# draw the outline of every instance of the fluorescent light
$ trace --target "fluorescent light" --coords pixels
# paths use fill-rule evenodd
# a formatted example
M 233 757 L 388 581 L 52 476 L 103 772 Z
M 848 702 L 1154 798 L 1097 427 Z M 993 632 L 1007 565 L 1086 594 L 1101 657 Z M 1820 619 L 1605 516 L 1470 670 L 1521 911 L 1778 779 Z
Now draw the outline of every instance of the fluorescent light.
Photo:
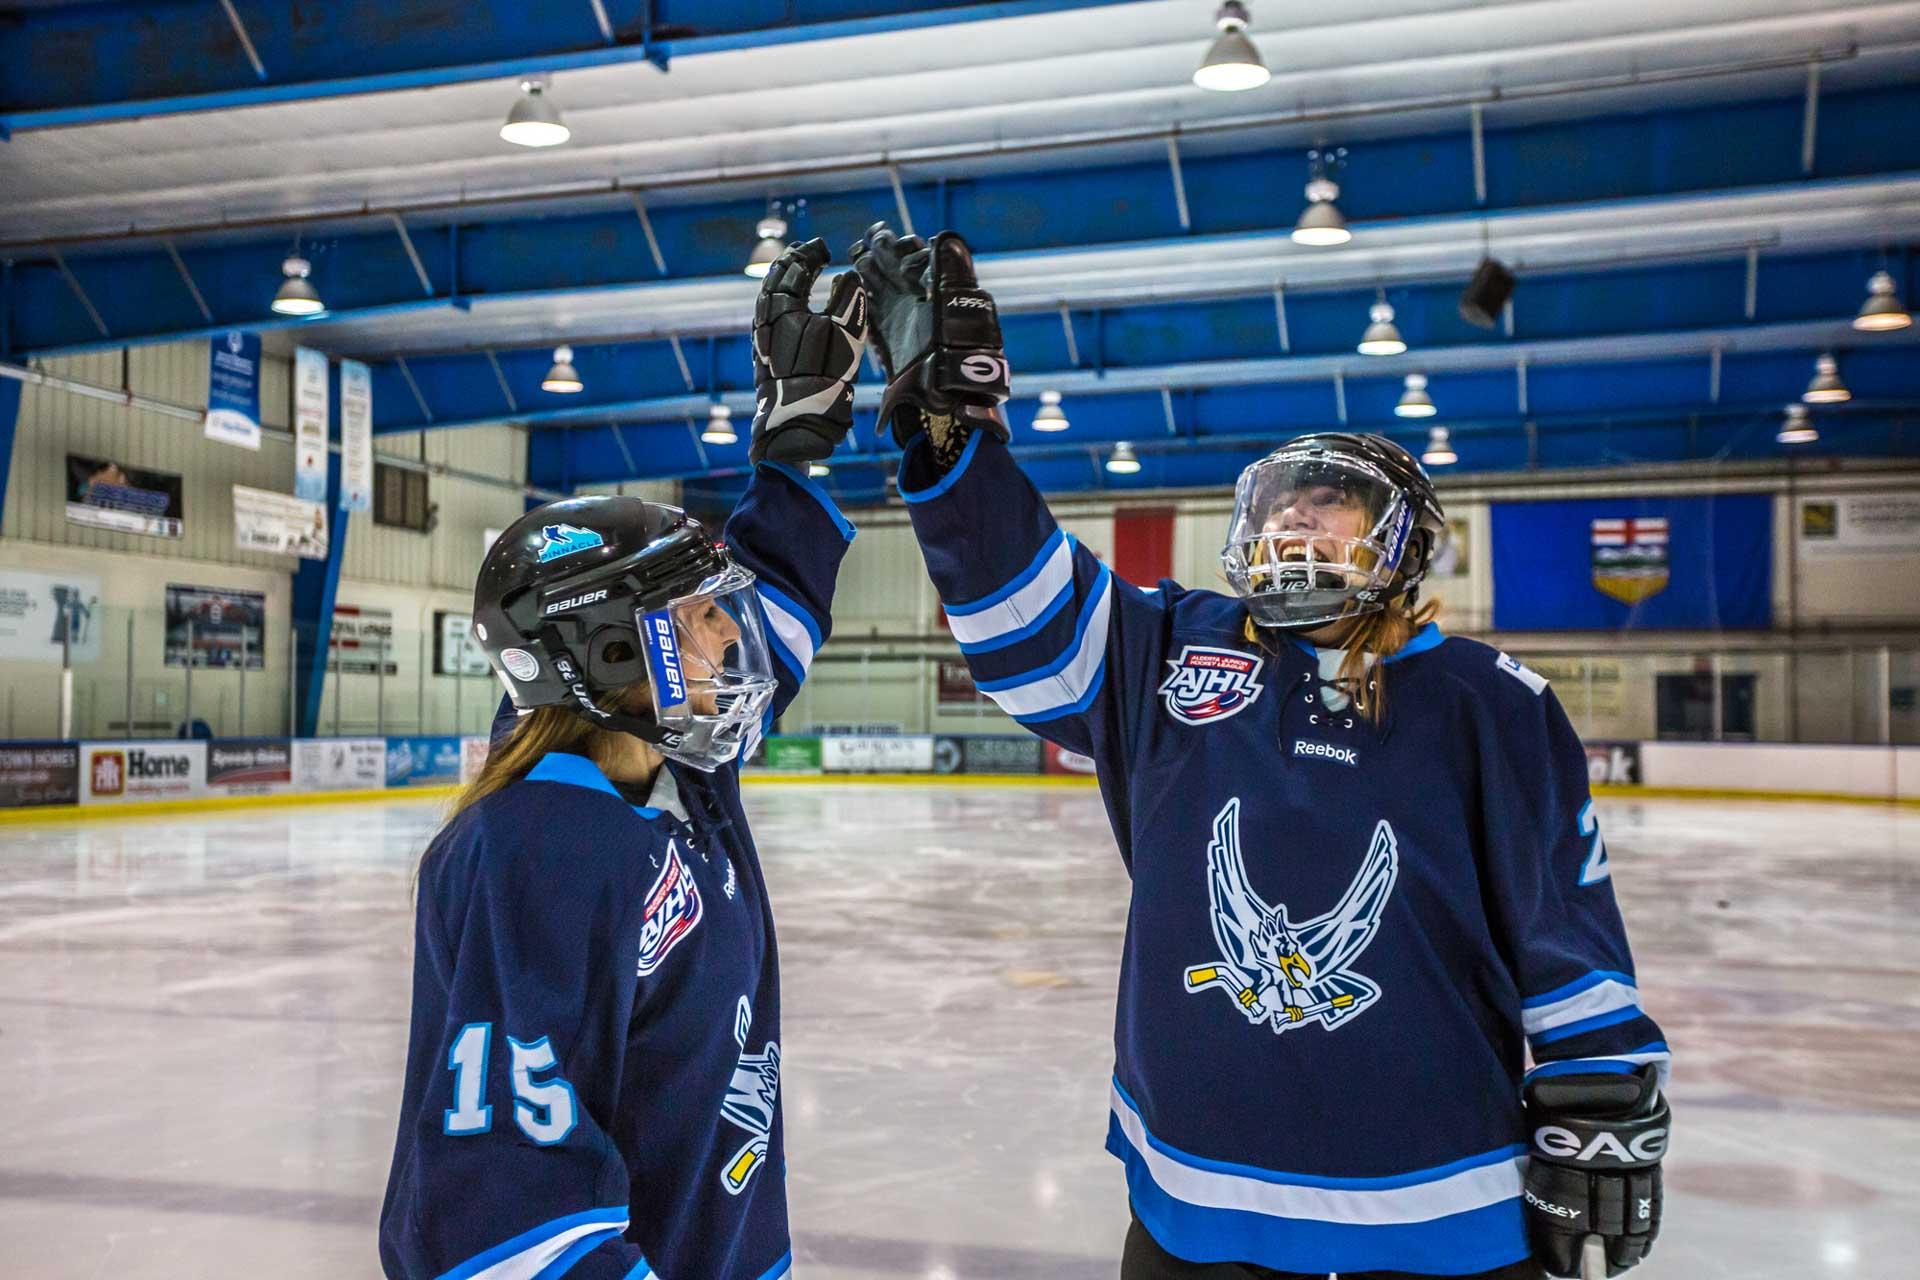
M 311 264 L 305 258 L 295 255 L 283 260 L 282 267 L 284 279 L 270 306 L 273 313 L 292 316 L 306 316 L 318 314 L 326 309 L 310 280 Z
M 1219 33 L 1211 45 L 1201 65 L 1193 74 L 1193 83 L 1203 89 L 1228 92 L 1249 90 L 1265 84 L 1271 77 L 1254 43 L 1245 33 L 1249 18 L 1245 5 L 1237 0 L 1226 0 L 1216 14 L 1216 23 Z
M 500 130 L 501 138 L 511 143 L 531 148 L 545 148 L 565 143 L 571 135 L 556 104 L 546 96 L 546 84 L 538 80 L 526 80 L 521 83 L 522 95 L 515 103 Z
M 1138 473 L 1141 469 L 1141 464 L 1131 444 L 1127 442 L 1118 442 L 1105 463 L 1105 469 L 1112 474 L 1128 475 Z
M 1804 402 L 1818 404 L 1843 402 L 1852 399 L 1852 393 L 1839 376 L 1836 358 L 1830 353 L 1823 353 L 1816 360 L 1816 373 L 1802 396 Z
M 1435 416 L 1437 410 L 1427 391 L 1428 379 L 1424 374 L 1412 373 L 1405 376 L 1403 394 L 1396 406 L 1394 411 L 1397 416 L 1413 418 Z
M 1061 392 L 1048 390 L 1040 393 L 1040 405 L 1033 418 L 1033 429 L 1040 432 L 1056 432 L 1068 430 L 1070 424 L 1069 420 L 1061 406 Z
M 1868 296 L 1852 323 L 1856 330 L 1872 332 L 1888 332 L 1906 328 L 1912 324 L 1912 318 L 1897 296 L 1894 279 L 1886 270 L 1880 270 L 1872 276 L 1868 285 Z
M 1448 428 L 1441 426 L 1435 426 L 1430 429 L 1428 442 L 1421 458 L 1423 464 L 1429 466 L 1449 465 L 1458 462 L 1458 457 L 1451 445 Z
M 1322 175 L 1306 184 L 1305 193 L 1308 203 L 1291 234 L 1293 241 L 1306 246 L 1327 247 L 1348 243 L 1352 238 L 1343 216 L 1334 203 L 1340 192 L 1338 184 Z
M 710 407 L 709 421 L 699 437 L 703 443 L 714 444 L 733 444 L 737 442 L 737 434 L 731 422 L 731 410 L 726 404 L 717 402 Z
M 553 364 L 543 379 L 541 386 L 543 390 L 554 393 L 567 394 L 577 393 L 583 390 L 584 385 L 573 365 L 574 350 L 566 344 L 555 348 Z
M 809 477 L 818 479 L 830 476 L 831 468 L 825 461 L 809 461 L 807 472 Z
M 1393 307 L 1382 298 L 1370 307 L 1370 323 L 1358 345 L 1358 353 L 1375 356 L 1397 355 L 1407 351 L 1407 345 L 1394 323 L 1395 315 Z
M 1778 443 L 1793 445 L 1815 442 L 1819 437 L 1817 429 L 1812 425 L 1809 413 L 1803 404 L 1788 405 L 1781 427 L 1775 436 Z
M 784 219 L 770 212 L 756 226 L 755 233 L 758 239 L 744 268 L 745 274 L 752 278 L 761 279 L 767 276 L 773 263 L 787 248 L 784 237 L 788 234 L 788 225 Z

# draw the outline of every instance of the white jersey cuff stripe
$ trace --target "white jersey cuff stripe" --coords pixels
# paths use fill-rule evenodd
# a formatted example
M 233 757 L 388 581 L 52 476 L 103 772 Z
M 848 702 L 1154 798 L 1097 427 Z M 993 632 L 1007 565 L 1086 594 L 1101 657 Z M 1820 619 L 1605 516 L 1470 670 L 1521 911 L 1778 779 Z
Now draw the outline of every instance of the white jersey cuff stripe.
M 1073 579 L 1073 539 L 1057 532 L 1029 567 L 999 591 L 974 604 L 948 606 L 944 611 L 954 638 L 963 644 L 977 644 L 1017 630 L 1036 618 Z
M 1389 1188 L 1361 1189 L 1283 1183 L 1201 1167 L 1176 1158 L 1149 1136 L 1140 1117 L 1115 1085 L 1110 1090 L 1112 1114 L 1156 1185 L 1169 1196 L 1196 1206 L 1254 1213 L 1276 1218 L 1354 1225 L 1389 1225 L 1430 1221 L 1514 1199 L 1520 1196 L 1525 1155 L 1500 1152 L 1487 1163 L 1464 1168 L 1429 1181 Z
M 770 628 L 785 653 L 791 656 L 797 667 L 795 675 L 803 680 L 807 674 L 815 653 L 815 647 L 811 630 L 803 620 L 774 599 L 769 593 L 763 590 L 759 592 L 760 601 Z
M 1634 986 L 1615 977 L 1607 976 L 1579 991 L 1548 1003 L 1522 1009 L 1523 1030 L 1530 1037 L 1544 1031 L 1624 1009 L 1640 1007 L 1640 995 Z
M 1033 716 L 1064 706 L 1076 704 L 1092 686 L 1105 660 L 1112 594 L 1112 575 L 1103 570 L 1098 590 L 1075 649 L 1063 657 L 1056 669 L 1014 686 L 995 690 L 980 686 L 1001 709 L 1011 716 Z

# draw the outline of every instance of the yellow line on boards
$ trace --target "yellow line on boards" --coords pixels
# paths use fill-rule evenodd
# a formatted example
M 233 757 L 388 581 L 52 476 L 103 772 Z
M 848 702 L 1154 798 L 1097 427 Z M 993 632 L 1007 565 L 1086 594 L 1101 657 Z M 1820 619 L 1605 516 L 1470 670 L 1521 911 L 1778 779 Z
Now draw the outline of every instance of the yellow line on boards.
M 172 814 L 346 803 L 355 803 L 452 797 L 460 788 L 453 786 L 229 796 L 208 796 L 166 800 L 0 809 L 0 825 L 29 823 L 85 821 Z
M 1920 807 L 1920 796 L 1879 796 L 1834 792 L 1765 791 L 1718 788 L 1658 787 L 1601 785 L 1591 788 L 1594 795 L 1611 799 L 1655 798 L 1816 803 L 1837 803 Z
M 954 786 L 1073 787 L 1098 785 L 1093 775 L 1064 775 L 893 773 L 784 774 L 776 773 L 748 773 L 742 775 L 745 783 L 759 785 L 821 785 Z

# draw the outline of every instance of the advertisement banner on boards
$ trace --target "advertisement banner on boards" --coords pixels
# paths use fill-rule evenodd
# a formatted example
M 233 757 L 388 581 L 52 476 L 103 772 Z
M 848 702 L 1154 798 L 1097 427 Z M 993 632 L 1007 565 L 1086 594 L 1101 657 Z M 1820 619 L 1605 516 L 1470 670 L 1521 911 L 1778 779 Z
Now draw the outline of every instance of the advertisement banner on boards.
M 292 495 L 236 484 L 232 485 L 235 545 L 241 550 L 296 556 L 303 559 L 324 560 L 328 555 L 329 527 L 323 502 L 303 500 Z
M 373 481 L 371 381 L 369 366 L 359 361 L 341 360 L 340 367 L 341 485 L 339 507 L 348 511 L 364 511 L 370 508 Z
M 1589 740 L 1583 744 L 1587 754 L 1590 786 L 1641 786 L 1640 742 L 1636 741 L 1615 741 Z
M 0 744 L 0 807 L 16 807 L 75 804 L 80 800 L 79 769 L 80 750 L 77 744 L 67 742 L 19 743 Z
M 1072 751 L 1049 742 L 1045 744 L 1045 773 L 1053 775 L 1095 776 L 1097 766 L 1091 757 Z
M 208 744 L 206 781 L 213 794 L 238 795 L 254 795 L 282 793 L 292 790 L 292 755 L 290 741 L 283 739 L 215 739 Z
M 435 611 L 433 670 L 435 675 L 486 676 L 491 668 L 484 651 L 471 634 L 472 619 L 470 614 L 447 611 Z
M 66 455 L 67 471 L 66 518 L 70 523 L 156 537 L 181 538 L 183 526 L 182 478 L 176 474 L 131 467 L 113 460 L 71 453 Z
M 208 439 L 257 451 L 261 446 L 259 375 L 261 344 L 259 335 L 238 331 L 230 331 L 209 341 L 210 374 L 207 410 L 204 421 L 204 433 Z
M 784 771 L 817 773 L 821 770 L 822 760 L 821 738 L 811 736 L 779 735 L 765 739 L 762 762 L 765 768 Z
M 81 803 L 117 803 L 188 798 L 206 794 L 207 741 L 154 740 L 80 744 Z
M 1920 494 L 1910 493 L 1859 493 L 1798 500 L 1798 549 L 1804 557 L 1920 551 Z
M 958 739 L 961 752 L 961 772 L 970 773 L 1029 775 L 1044 772 L 1043 740 L 1031 735 L 1012 736 L 966 736 Z
M 264 668 L 266 600 L 264 593 L 168 583 L 165 595 L 165 665 L 260 670 Z
M 294 364 L 294 496 L 307 501 L 325 503 L 327 482 L 327 439 L 330 394 L 327 357 L 321 352 L 297 346 Z
M 385 786 L 387 762 L 387 741 L 383 738 L 330 738 L 298 740 L 292 742 L 292 771 L 294 788 L 299 791 L 334 791 L 380 789 Z
M 463 766 L 463 745 L 460 736 L 407 736 L 387 738 L 386 785 L 391 788 L 452 785 L 460 782 Z
M 470 735 L 461 738 L 461 760 L 459 778 L 461 785 L 468 785 L 478 777 L 490 753 L 490 740 L 486 736 Z
M 385 676 L 397 675 L 397 662 L 393 651 L 394 629 L 392 613 L 386 609 L 347 605 L 336 606 L 331 633 L 329 668 L 345 674 L 375 674 L 383 665 Z
M 0 571 L 0 659 L 60 663 L 68 650 L 74 664 L 96 662 L 100 653 L 100 619 L 101 581 L 95 576 L 67 573 L 55 575 L 15 570 Z
M 826 737 L 821 740 L 821 765 L 826 772 L 932 772 L 934 765 L 934 738 L 930 736 L 902 736 L 842 736 Z

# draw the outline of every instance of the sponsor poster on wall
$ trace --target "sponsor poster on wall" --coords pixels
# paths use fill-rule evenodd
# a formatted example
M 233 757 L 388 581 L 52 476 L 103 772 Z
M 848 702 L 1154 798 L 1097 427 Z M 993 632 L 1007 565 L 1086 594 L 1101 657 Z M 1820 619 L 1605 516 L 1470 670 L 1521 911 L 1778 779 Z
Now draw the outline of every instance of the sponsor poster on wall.
M 290 741 L 282 739 L 215 739 L 207 745 L 207 785 L 216 794 L 273 794 L 292 790 L 292 755 Z
M 325 507 L 322 502 L 305 500 L 292 495 L 236 484 L 232 486 L 234 518 L 235 544 L 238 549 L 296 556 L 304 559 L 325 560 L 328 554 L 329 532 Z
M 259 670 L 264 668 L 266 600 L 264 593 L 168 583 L 165 596 L 165 665 Z
M 970 670 L 964 659 L 939 659 L 936 668 L 937 705 L 941 710 L 956 709 L 971 709 L 990 703 L 988 697 L 978 691 Z
M 72 743 L 11 743 L 0 746 L 0 808 L 78 803 L 79 798 L 79 747 Z
M 384 666 L 384 675 L 397 675 L 397 663 L 393 652 L 394 628 L 391 610 L 350 605 L 336 606 L 331 633 L 329 668 L 345 674 L 374 674 Z
M 1096 774 L 1096 763 L 1091 757 L 1072 751 L 1050 742 L 1045 744 L 1045 773 L 1063 775 L 1092 776 Z
M 325 503 L 327 483 L 327 444 L 329 401 L 328 360 L 324 353 L 297 346 L 294 365 L 294 406 L 295 462 L 294 495 L 302 500 Z
M 1920 493 L 1860 493 L 1798 500 L 1798 546 L 1802 555 L 1811 557 L 1920 551 Z
M 1764 629 L 1771 624 L 1772 530 L 1773 497 L 1769 494 L 1729 494 L 1704 497 L 1661 497 L 1494 503 L 1491 509 L 1495 629 L 1524 631 L 1659 629 Z
M 341 360 L 340 365 L 340 411 L 342 458 L 341 467 L 340 508 L 349 511 L 366 511 L 370 506 L 373 481 L 371 383 L 369 366 L 359 361 Z
M 0 658 L 59 663 L 67 651 L 75 664 L 97 661 L 100 653 L 102 587 L 99 578 L 77 574 L 53 575 L 23 571 L 0 571 Z
M 461 759 L 459 782 L 464 786 L 476 780 L 484 767 L 490 751 L 490 740 L 487 736 L 469 735 L 461 738 Z
M 437 675 L 486 676 L 490 668 L 484 651 L 471 634 L 472 619 L 470 614 L 436 610 L 435 617 L 433 672 Z
M 66 519 L 75 524 L 165 538 L 181 538 L 183 526 L 182 481 L 180 475 L 129 466 L 113 460 L 71 453 L 66 455 L 67 469 Z
M 453 736 L 410 736 L 387 738 L 386 786 L 396 788 L 414 786 L 444 786 L 459 783 L 462 774 L 464 751 L 462 738 Z
M 331 738 L 327 739 L 299 739 L 292 742 L 292 775 L 295 789 L 301 791 L 330 791 L 380 789 L 385 785 L 387 765 L 387 741 L 383 738 Z
M 1626 675 L 1623 662 L 1616 659 L 1600 659 L 1541 657 L 1527 657 L 1524 661 L 1527 666 L 1554 685 L 1562 704 L 1571 714 L 1616 717 L 1625 713 Z
M 209 439 L 257 451 L 261 443 L 259 382 L 260 340 L 256 334 L 230 331 L 209 341 L 210 375 L 207 410 L 204 422 L 204 433 Z
M 206 793 L 207 742 L 203 740 L 153 740 L 81 744 L 81 803 L 113 803 L 184 798 Z

